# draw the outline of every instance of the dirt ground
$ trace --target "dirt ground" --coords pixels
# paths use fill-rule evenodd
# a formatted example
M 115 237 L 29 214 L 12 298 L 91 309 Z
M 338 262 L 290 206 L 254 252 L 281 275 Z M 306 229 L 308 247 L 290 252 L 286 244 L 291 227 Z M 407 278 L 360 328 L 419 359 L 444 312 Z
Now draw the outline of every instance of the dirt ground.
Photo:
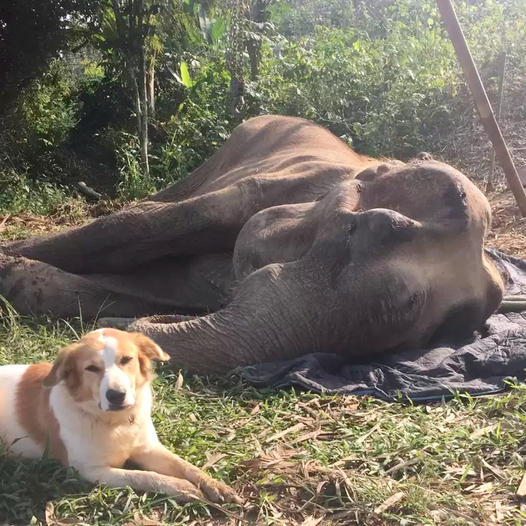
M 493 193 L 488 196 L 491 205 L 493 217 L 493 222 L 491 231 L 486 241 L 487 246 L 500 249 L 502 251 L 521 258 L 526 258 L 526 218 L 522 217 L 513 197 L 510 191 L 504 191 L 502 192 Z

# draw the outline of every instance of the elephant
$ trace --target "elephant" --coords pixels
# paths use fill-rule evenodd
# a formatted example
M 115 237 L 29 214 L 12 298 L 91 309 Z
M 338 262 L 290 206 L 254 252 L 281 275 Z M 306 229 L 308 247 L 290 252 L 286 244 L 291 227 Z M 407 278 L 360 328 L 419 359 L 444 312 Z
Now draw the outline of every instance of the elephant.
M 108 324 L 122 325 L 150 336 L 172 357 L 172 366 L 202 373 L 224 373 L 239 366 L 294 358 L 310 352 L 334 352 L 353 359 L 468 336 L 481 327 L 502 301 L 503 282 L 496 268 L 484 253 L 483 242 L 492 218 L 488 200 L 469 179 L 450 165 L 432 159 L 428 153 L 406 163 L 360 155 L 322 126 L 300 118 L 268 115 L 252 118 L 239 125 L 219 151 L 186 178 L 144 200 L 77 228 L 50 236 L 6 243 L 0 249 L 0 292 L 21 312 L 59 317 L 81 315 L 85 318 L 109 317 Z

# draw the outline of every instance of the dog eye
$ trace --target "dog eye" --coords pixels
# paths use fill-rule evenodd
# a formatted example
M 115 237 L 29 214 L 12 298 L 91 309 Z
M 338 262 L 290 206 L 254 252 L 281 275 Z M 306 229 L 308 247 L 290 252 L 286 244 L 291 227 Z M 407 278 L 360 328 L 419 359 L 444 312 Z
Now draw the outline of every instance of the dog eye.
M 90 365 L 86 367 L 86 370 L 91 372 L 95 372 L 96 373 L 100 371 L 100 368 L 94 365 Z
M 122 358 L 120 362 L 123 366 L 124 365 L 128 363 L 132 360 L 132 357 L 130 356 L 126 356 Z

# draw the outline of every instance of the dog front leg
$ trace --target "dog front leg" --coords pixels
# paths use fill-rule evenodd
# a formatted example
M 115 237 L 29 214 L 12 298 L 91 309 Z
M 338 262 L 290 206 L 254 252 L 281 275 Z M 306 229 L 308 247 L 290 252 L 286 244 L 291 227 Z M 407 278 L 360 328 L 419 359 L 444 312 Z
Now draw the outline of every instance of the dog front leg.
M 110 487 L 120 487 L 129 486 L 135 490 L 163 493 L 175 497 L 178 502 L 182 503 L 197 500 L 203 500 L 205 495 L 193 484 L 188 480 L 169 476 L 151 471 L 131 470 L 108 467 L 102 467 L 90 468 L 92 467 L 79 470 L 81 475 L 90 481 L 105 484 Z
M 241 504 L 242 500 L 229 486 L 211 477 L 203 471 L 176 455 L 160 444 L 149 449 L 136 452 L 131 456 L 131 460 L 148 470 L 186 480 L 193 484 L 202 491 L 209 500 L 220 503 L 225 502 L 234 502 Z

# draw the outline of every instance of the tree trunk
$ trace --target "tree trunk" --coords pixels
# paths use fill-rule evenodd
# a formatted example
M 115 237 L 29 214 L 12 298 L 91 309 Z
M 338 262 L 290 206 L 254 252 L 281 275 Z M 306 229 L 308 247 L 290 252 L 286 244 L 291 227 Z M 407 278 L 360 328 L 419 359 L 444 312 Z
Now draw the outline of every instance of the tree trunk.
M 141 100 L 139 86 L 137 79 L 136 71 L 134 66 L 130 65 L 128 70 L 129 74 L 130 82 L 130 88 L 133 94 L 133 100 L 134 108 L 136 116 L 136 121 L 137 131 L 139 138 L 141 137 L 142 121 L 142 115 Z
M 240 109 L 243 104 L 244 85 L 243 58 L 243 51 L 245 46 L 244 33 L 245 18 L 247 9 L 246 0 L 231 0 L 231 19 L 229 39 L 229 50 L 227 56 L 227 69 L 231 78 L 230 86 L 229 109 L 230 114 L 240 122 L 242 118 L 242 113 Z
M 144 169 L 145 176 L 149 178 L 150 175 L 148 153 L 148 127 L 149 119 L 148 112 L 147 89 L 147 78 L 146 71 L 144 68 L 144 60 L 141 60 L 142 64 L 139 68 L 140 80 L 139 87 L 141 111 L 140 128 L 139 135 L 140 139 L 141 157 Z
M 141 156 L 145 176 L 149 178 L 150 174 L 149 168 L 148 149 L 148 126 L 149 120 L 148 116 L 147 77 L 147 73 L 145 55 L 145 47 L 144 16 L 144 0 L 137 0 L 136 5 L 137 26 L 136 33 L 136 37 L 138 57 L 138 82 L 141 112 L 140 127 L 139 132 Z
M 247 41 L 247 51 L 250 59 L 251 79 L 253 81 L 257 80 L 259 73 L 259 67 L 261 59 L 261 39 L 254 39 L 252 38 Z M 251 21 L 259 26 L 265 23 L 266 19 L 266 6 L 264 0 L 255 0 L 252 6 L 251 13 Z
M 150 120 L 155 118 L 155 57 L 151 57 L 149 65 L 148 80 L 148 106 Z
M 124 69 L 128 78 L 129 88 L 136 116 L 137 134 L 139 138 L 141 159 L 145 176 L 149 178 L 148 139 L 149 108 L 148 85 L 148 74 L 145 61 L 146 34 L 144 30 L 144 0 L 127 0 L 122 10 L 117 0 L 112 0 L 112 7 L 115 17 L 120 44 L 119 46 L 125 65 Z M 153 86 L 152 95 L 151 99 L 153 102 Z M 126 19 L 127 12 L 127 25 Z

